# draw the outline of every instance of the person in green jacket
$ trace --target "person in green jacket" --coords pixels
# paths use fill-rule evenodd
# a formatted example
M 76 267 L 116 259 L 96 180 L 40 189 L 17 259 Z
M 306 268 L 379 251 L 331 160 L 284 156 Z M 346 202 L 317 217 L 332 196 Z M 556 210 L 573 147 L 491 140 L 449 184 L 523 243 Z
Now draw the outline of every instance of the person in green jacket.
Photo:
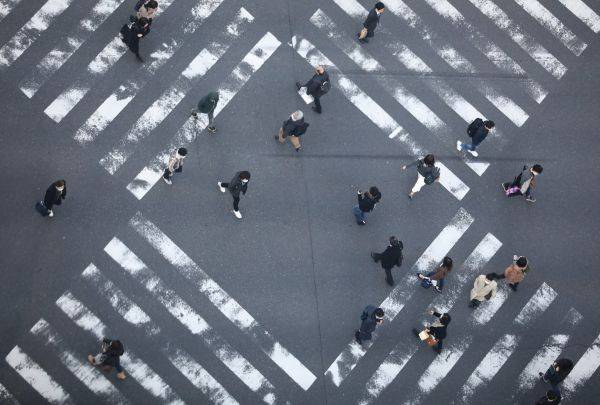
M 216 132 L 216 128 L 214 124 L 214 111 L 216 107 L 219 100 L 219 94 L 215 91 L 211 91 L 198 102 L 197 109 L 192 109 L 191 114 L 196 120 L 198 117 L 198 112 L 203 113 L 208 115 L 208 120 L 209 120 L 207 129 L 212 133 Z

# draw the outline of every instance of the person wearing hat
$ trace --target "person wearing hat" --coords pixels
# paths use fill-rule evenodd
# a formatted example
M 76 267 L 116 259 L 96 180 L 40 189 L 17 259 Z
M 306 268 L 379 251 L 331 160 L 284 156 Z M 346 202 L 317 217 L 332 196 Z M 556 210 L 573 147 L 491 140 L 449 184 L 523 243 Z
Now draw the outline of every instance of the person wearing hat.
M 383 309 L 369 305 L 368 304 L 361 315 L 361 325 L 359 329 L 355 333 L 355 338 L 358 343 L 362 344 L 364 340 L 369 340 L 372 338 L 372 334 L 375 330 L 377 326 L 383 323 L 384 313 Z
M 434 351 L 438 354 L 440 354 L 443 345 L 443 341 L 446 336 L 446 331 L 447 327 L 451 321 L 450 315 L 446 313 L 442 314 L 438 313 L 435 309 L 430 309 L 428 312 L 429 314 L 434 316 L 438 319 L 433 323 L 425 328 L 424 331 L 420 332 L 417 329 L 413 328 L 413 332 L 417 337 L 421 338 L 421 333 L 425 332 L 429 337 L 433 338 L 436 342 L 432 347 Z
M 46 210 L 44 215 L 51 217 L 53 217 L 54 213 L 52 209 L 54 205 L 60 205 L 65 198 L 67 193 L 65 180 L 58 180 L 49 186 L 49 187 L 46 191 L 43 202 L 43 206 Z M 41 210 L 43 211 L 43 207 Z
M 495 273 L 491 273 L 479 276 L 475 279 L 474 286 L 470 293 L 470 302 L 469 307 L 474 308 L 478 307 L 484 300 L 489 300 L 493 298 L 496 294 L 497 290 L 497 282 L 495 281 L 499 276 Z
M 389 237 L 389 246 L 381 253 L 371 252 L 371 257 L 376 263 L 381 261 L 381 266 L 384 270 L 386 275 L 386 281 L 390 286 L 394 286 L 394 282 L 391 271 L 394 266 L 400 267 L 402 265 L 403 255 L 402 256 L 403 244 L 394 236 Z
M 433 285 L 437 292 L 441 293 L 444 285 L 444 280 L 448 273 L 452 270 L 453 262 L 451 258 L 446 256 L 443 260 L 441 265 L 435 270 L 428 273 L 424 275 L 420 273 L 417 274 L 417 276 L 421 281 L 421 283 L 424 288 L 428 288 Z
M 517 291 L 517 287 L 519 283 L 523 281 L 526 272 L 529 270 L 527 257 L 521 256 L 513 255 L 513 264 L 506 268 L 504 274 L 498 278 L 505 278 L 509 286 L 513 291 Z
M 187 148 L 178 148 L 173 154 L 170 158 L 166 169 L 163 174 L 163 180 L 171 186 L 172 182 L 171 178 L 175 172 L 180 173 L 182 172 L 183 162 L 187 154 Z
M 555 390 L 549 390 L 547 391 L 545 396 L 541 397 L 535 404 L 536 405 L 555 405 L 560 403 L 562 398 L 561 399 L 561 394 L 559 390 L 557 389 Z
M 245 195 L 248 185 L 250 178 L 250 172 L 246 171 L 240 171 L 235 174 L 233 178 L 229 183 L 221 182 L 217 183 L 219 190 L 224 194 L 228 189 L 233 197 L 233 214 L 239 219 L 243 218 L 239 210 L 240 192 Z

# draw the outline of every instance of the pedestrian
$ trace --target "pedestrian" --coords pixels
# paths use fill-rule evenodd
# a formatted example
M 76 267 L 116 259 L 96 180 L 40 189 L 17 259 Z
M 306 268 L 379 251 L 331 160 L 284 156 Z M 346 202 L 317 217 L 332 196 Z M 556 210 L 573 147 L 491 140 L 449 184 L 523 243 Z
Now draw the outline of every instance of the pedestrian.
M 537 176 L 541 174 L 543 170 L 542 166 L 538 164 L 534 164 L 528 171 L 527 166 L 523 166 L 522 172 L 511 182 L 502 183 L 502 187 L 507 197 L 511 197 L 521 195 L 525 196 L 526 200 L 527 201 L 532 203 L 536 201 L 533 195 L 533 190 L 536 186 Z
M 197 109 L 192 109 L 191 114 L 194 119 L 198 120 L 198 112 L 202 113 L 207 114 L 208 118 L 208 124 L 207 128 L 209 132 L 213 133 L 217 130 L 214 123 L 214 112 L 218 103 L 219 99 L 219 95 L 217 91 L 211 91 L 198 102 Z
M 136 15 L 137 19 L 144 18 L 148 19 L 149 26 L 151 25 L 154 17 L 158 10 L 158 2 L 155 0 L 138 0 L 134 8 Z
M 444 285 L 444 280 L 448 273 L 452 270 L 453 262 L 451 258 L 447 256 L 443 258 L 442 264 L 435 270 L 430 272 L 424 275 L 418 272 L 417 276 L 421 281 L 421 285 L 425 288 L 429 288 L 433 285 L 437 292 L 441 293 Z
M 457 150 L 467 150 L 472 156 L 477 157 L 479 152 L 476 152 L 476 148 L 488 135 L 492 131 L 495 126 L 494 122 L 490 120 L 483 121 L 481 118 L 477 118 L 468 126 L 467 131 L 468 136 L 472 139 L 470 143 L 464 143 L 460 141 L 457 141 Z
M 149 33 L 150 26 L 147 18 L 142 17 L 133 22 L 126 24 L 121 28 L 120 32 L 120 36 L 122 40 L 135 55 L 139 62 L 144 62 L 139 53 L 139 43 L 140 39 Z
M 124 353 L 124 348 L 122 343 L 118 340 L 113 340 L 106 338 L 102 338 L 101 351 L 96 355 L 88 354 L 88 360 L 90 364 L 98 367 L 102 367 L 103 371 L 108 372 L 115 368 L 117 372 L 117 378 L 123 380 L 126 378 L 125 373 L 120 364 L 120 358 Z
M 548 390 L 545 396 L 541 397 L 535 404 L 536 405 L 555 405 L 560 403 L 562 398 L 561 399 L 561 394 L 559 390 Z
M 422 340 L 426 341 L 427 344 L 432 347 L 437 354 L 440 354 L 443 345 L 443 341 L 446 337 L 446 331 L 447 327 L 451 321 L 450 315 L 446 313 L 442 314 L 433 309 L 429 309 L 428 313 L 437 318 L 432 324 L 427 326 L 424 330 L 420 332 L 415 328 L 412 329 L 413 333 Z
M 353 211 L 358 225 L 366 225 L 366 213 L 372 211 L 381 198 L 381 194 L 376 186 L 371 186 L 368 191 L 363 193 L 361 190 L 358 190 L 357 198 L 358 200 L 358 205 L 354 206 Z
M 299 91 L 302 87 L 306 87 L 306 93 L 313 97 L 314 103 L 312 110 L 320 114 L 322 111 L 320 100 L 320 97 L 327 93 L 330 90 L 331 86 L 329 79 L 329 75 L 322 66 L 317 66 L 314 72 L 316 72 L 310 80 L 304 84 L 299 83 L 301 82 L 296 82 L 296 86 Z
M 549 383 L 552 387 L 552 389 L 556 391 L 558 390 L 558 386 L 568 375 L 572 371 L 574 364 L 570 359 L 564 358 L 560 358 L 555 361 L 548 369 L 545 373 L 539 373 L 539 374 L 543 381 Z
M 368 305 L 363 311 L 361 315 L 361 324 L 360 329 L 355 331 L 355 338 L 358 343 L 361 344 L 366 340 L 370 340 L 372 338 L 372 334 L 375 330 L 377 326 L 383 324 L 384 313 L 383 309 Z
M 416 193 L 420 191 L 423 186 L 432 184 L 437 181 L 439 182 L 440 174 L 440 169 L 435 166 L 435 158 L 433 154 L 428 154 L 422 159 L 418 159 L 408 165 L 403 165 L 402 170 L 406 170 L 408 167 L 417 166 L 417 179 L 411 191 L 408 196 L 410 200 Z
M 37 203 L 36 207 L 40 213 L 44 216 L 54 217 L 53 206 L 56 205 L 61 205 L 62 202 L 66 197 L 67 192 L 65 180 L 58 180 L 51 184 L 46 191 L 44 198 L 44 200 Z
M 217 183 L 219 190 L 224 194 L 228 189 L 233 197 L 233 214 L 239 219 L 243 218 L 239 210 L 240 192 L 245 195 L 247 191 L 248 183 L 250 179 L 251 175 L 248 171 L 238 171 L 229 183 L 221 182 Z
M 172 184 L 171 178 L 175 172 L 180 173 L 182 172 L 183 164 L 185 158 L 187 154 L 187 149 L 182 147 L 183 148 L 179 148 L 173 153 L 168 162 L 167 168 L 165 170 L 162 177 L 165 182 L 170 185 Z
M 391 287 L 395 284 L 390 270 L 395 266 L 401 267 L 403 259 L 402 249 L 403 251 L 403 244 L 394 236 L 389 237 L 389 244 L 382 253 L 371 252 L 371 257 L 376 263 L 381 261 L 381 266 L 384 270 L 386 275 L 386 281 Z
M 300 138 L 306 131 L 309 125 L 304 120 L 302 111 L 298 110 L 290 115 L 290 118 L 283 122 L 283 124 L 275 138 L 277 140 L 281 143 L 285 143 L 285 138 L 289 138 L 290 141 L 294 147 L 297 153 L 301 150 Z
M 470 293 L 470 302 L 469 307 L 474 308 L 478 307 L 482 301 L 491 299 L 495 297 L 497 290 L 497 282 L 495 281 L 499 276 L 495 273 L 490 273 L 488 274 L 479 276 L 475 279 L 474 286 Z
M 363 43 L 368 43 L 370 38 L 374 37 L 374 32 L 379 22 L 380 16 L 384 11 L 385 7 L 382 2 L 377 2 L 374 7 L 369 13 L 365 21 L 364 21 L 362 30 L 357 34 L 359 41 Z
M 513 255 L 513 262 L 510 266 L 506 268 L 504 274 L 498 277 L 501 278 L 505 278 L 509 286 L 513 291 L 517 291 L 517 287 L 520 282 L 524 280 L 525 274 L 529 269 L 527 257 L 521 256 Z

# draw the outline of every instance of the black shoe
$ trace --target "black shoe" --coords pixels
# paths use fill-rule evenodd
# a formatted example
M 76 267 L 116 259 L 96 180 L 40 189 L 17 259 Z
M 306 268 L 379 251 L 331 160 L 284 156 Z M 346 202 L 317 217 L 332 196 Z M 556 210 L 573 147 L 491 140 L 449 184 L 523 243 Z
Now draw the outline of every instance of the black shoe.
M 367 223 L 364 221 L 357 220 L 357 224 L 360 225 L 364 225 Z
M 297 90 L 300 90 L 301 87 L 304 87 L 299 83 L 301 82 L 297 82 L 295 83 Z
M 322 111 L 314 106 L 312 106 L 311 109 L 315 112 L 319 114 L 323 113 L 322 112 Z
M 356 330 L 354 335 L 355 339 L 358 343 L 362 345 L 362 340 L 360 338 L 360 334 L 359 330 Z
M 139 62 L 143 63 L 144 61 L 140 55 L 138 54 L 136 54 L 136 58 Z
M 393 280 L 386 279 L 387 284 L 393 287 L 394 285 L 394 284 Z
M 414 335 L 420 339 L 419 334 L 420 333 L 417 329 L 413 328 L 412 327 L 412 331 Z
M 513 291 L 517 291 L 517 286 L 513 284 L 509 284 L 509 286 Z

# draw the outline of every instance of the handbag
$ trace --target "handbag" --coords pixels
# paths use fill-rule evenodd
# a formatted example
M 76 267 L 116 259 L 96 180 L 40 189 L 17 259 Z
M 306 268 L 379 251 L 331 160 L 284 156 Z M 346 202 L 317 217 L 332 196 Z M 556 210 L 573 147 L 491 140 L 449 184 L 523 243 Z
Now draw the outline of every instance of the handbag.
M 487 300 L 490 300 L 492 296 L 492 292 L 491 291 L 487 294 L 486 294 L 484 298 Z
M 428 330 L 423 330 L 423 331 L 419 333 L 419 338 L 426 343 L 430 347 L 435 345 L 439 342 L 437 340 L 430 335 L 427 331 Z
M 38 201 L 35 206 L 36 210 L 43 216 L 48 216 L 49 213 L 48 210 L 44 204 L 43 201 Z
M 422 287 L 427 289 L 431 287 L 432 285 L 432 283 L 431 279 L 427 278 L 425 278 L 421 280 L 421 285 Z
M 363 30 L 362 28 L 359 34 L 359 39 L 361 39 L 361 40 L 365 38 L 366 37 L 368 32 L 367 28 L 363 28 Z

